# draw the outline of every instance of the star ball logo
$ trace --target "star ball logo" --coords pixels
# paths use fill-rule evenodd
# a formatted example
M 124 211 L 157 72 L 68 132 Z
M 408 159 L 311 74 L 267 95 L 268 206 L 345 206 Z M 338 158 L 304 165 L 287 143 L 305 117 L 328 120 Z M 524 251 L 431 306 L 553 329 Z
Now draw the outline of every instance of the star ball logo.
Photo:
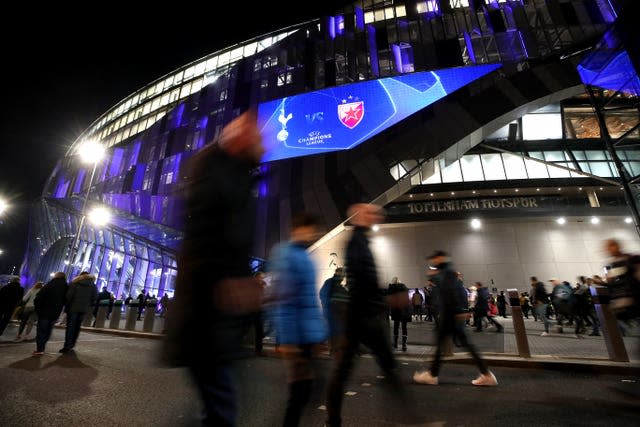
M 339 104 L 337 110 L 339 119 L 343 125 L 350 129 L 356 127 L 361 122 L 364 115 L 364 102 L 358 100 L 358 98 L 350 95 L 347 99 L 343 99 L 341 104 Z

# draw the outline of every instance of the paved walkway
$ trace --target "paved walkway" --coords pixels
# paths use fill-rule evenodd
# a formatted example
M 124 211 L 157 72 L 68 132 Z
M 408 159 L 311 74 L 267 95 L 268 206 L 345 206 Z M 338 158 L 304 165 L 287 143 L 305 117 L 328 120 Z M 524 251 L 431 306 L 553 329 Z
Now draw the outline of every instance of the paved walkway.
M 569 359 L 589 361 L 608 361 L 609 357 L 603 336 L 593 336 L 584 335 L 582 339 L 575 338 L 572 327 L 564 327 L 564 333 L 552 332 L 550 336 L 542 337 L 543 323 L 534 321 L 532 317 L 524 320 L 531 354 L 533 358 L 554 360 L 561 359 Z M 470 325 L 467 330 L 471 340 L 486 357 L 518 356 L 518 352 L 512 318 L 497 318 L 504 328 L 504 333 L 497 333 L 493 327 L 488 328 L 477 334 Z M 415 321 L 408 324 L 408 348 L 406 354 L 398 350 L 398 355 L 421 359 L 429 358 L 435 352 L 435 324 L 427 321 Z M 143 332 L 143 320 L 137 321 L 133 331 L 125 330 L 125 319 L 121 320 L 118 330 L 83 327 L 83 331 L 93 331 L 135 337 L 161 338 L 165 319 L 156 315 L 152 334 Z M 640 364 L 640 325 L 630 327 L 627 336 L 623 338 L 631 362 Z M 264 342 L 267 348 L 273 348 L 275 341 L 273 336 L 266 336 Z M 6 332 L 0 339 L 0 343 L 14 340 L 14 335 Z M 463 349 L 454 348 L 454 353 L 465 354 Z M 108 319 L 104 325 L 109 326 Z

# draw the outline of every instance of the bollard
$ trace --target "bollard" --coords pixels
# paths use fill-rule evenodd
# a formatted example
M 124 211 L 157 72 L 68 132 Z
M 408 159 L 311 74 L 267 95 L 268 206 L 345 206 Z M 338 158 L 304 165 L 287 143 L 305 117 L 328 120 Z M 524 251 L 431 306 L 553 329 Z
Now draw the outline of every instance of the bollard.
M 531 355 L 525 328 L 522 310 L 520 303 L 518 291 L 517 289 L 508 289 L 507 291 L 509 300 L 509 304 L 511 307 L 511 313 L 519 356 L 525 358 L 530 358 Z
M 157 300 L 151 298 L 147 303 L 144 317 L 143 326 L 143 332 L 152 332 L 155 318 L 156 307 L 157 305 Z
M 108 307 L 110 300 L 106 299 L 104 300 L 100 300 L 95 322 L 93 327 L 100 328 L 104 328 Z
M 610 360 L 622 362 L 629 362 L 629 359 L 620 330 L 617 318 L 610 308 L 610 297 L 609 290 L 605 287 L 591 287 L 590 290 L 592 297 L 592 301 L 596 310 L 603 334 Z
M 109 328 L 112 329 L 119 329 L 121 317 L 121 309 L 123 304 L 123 300 L 115 300 L 114 303 L 112 312 L 110 318 Z
M 138 307 L 138 302 L 131 301 L 127 309 L 126 315 L 125 328 L 127 330 L 131 330 L 131 331 L 135 330 L 136 323 L 137 319 Z

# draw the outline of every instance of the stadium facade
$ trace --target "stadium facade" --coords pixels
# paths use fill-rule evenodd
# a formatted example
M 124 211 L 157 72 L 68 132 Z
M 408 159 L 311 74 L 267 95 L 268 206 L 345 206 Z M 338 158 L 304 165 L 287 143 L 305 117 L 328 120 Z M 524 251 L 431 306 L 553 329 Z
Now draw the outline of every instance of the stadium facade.
M 346 237 L 345 210 L 352 202 L 374 202 L 386 206 L 389 221 L 373 237 L 383 282 L 396 275 L 412 287 L 423 284 L 424 255 L 435 248 L 449 250 L 468 280 L 492 283 L 495 288 L 526 287 L 527 275 L 564 277 L 601 272 L 601 240 L 612 235 L 621 239 L 630 250 L 640 248 L 617 168 L 600 133 L 606 130 L 629 141 L 639 140 L 637 94 L 622 92 L 615 97 L 616 111 L 600 124 L 576 68 L 586 48 L 602 37 L 619 12 L 618 2 L 597 0 L 480 0 L 357 1 L 329 16 L 277 31 L 222 50 L 184 66 L 131 94 L 97 119 L 76 141 L 56 166 L 31 214 L 28 248 L 21 272 L 24 281 L 46 280 L 53 271 L 90 272 L 115 295 L 173 293 L 177 253 L 181 239 L 182 202 L 180 196 L 188 159 L 206 144 L 214 141 L 226 123 L 250 107 L 256 109 L 269 151 L 260 169 L 256 195 L 259 207 L 255 268 L 274 244 L 286 238 L 292 213 L 305 209 L 320 214 L 328 233 L 311 248 L 324 278 L 342 259 Z M 78 149 L 89 140 L 107 148 L 107 156 L 93 168 L 78 161 Z M 619 153 L 626 169 L 640 175 L 640 151 L 631 144 Z M 98 226 L 83 220 L 88 208 L 105 207 L 113 213 L 108 225 Z

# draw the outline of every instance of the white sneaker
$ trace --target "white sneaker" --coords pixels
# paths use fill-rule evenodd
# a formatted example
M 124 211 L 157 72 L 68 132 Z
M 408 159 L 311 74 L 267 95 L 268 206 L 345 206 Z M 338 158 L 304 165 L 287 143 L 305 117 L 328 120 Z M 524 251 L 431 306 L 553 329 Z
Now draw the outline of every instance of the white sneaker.
M 477 379 L 473 380 L 472 379 L 472 384 L 478 386 L 497 386 L 498 384 L 497 380 L 495 376 L 490 370 L 487 374 L 481 374 Z
M 413 376 L 413 380 L 417 383 L 431 385 L 438 385 L 438 377 L 434 377 L 428 370 L 425 370 L 421 372 L 416 371 Z
M 547 332 L 542 332 L 540 336 L 548 336 L 551 334 Z

